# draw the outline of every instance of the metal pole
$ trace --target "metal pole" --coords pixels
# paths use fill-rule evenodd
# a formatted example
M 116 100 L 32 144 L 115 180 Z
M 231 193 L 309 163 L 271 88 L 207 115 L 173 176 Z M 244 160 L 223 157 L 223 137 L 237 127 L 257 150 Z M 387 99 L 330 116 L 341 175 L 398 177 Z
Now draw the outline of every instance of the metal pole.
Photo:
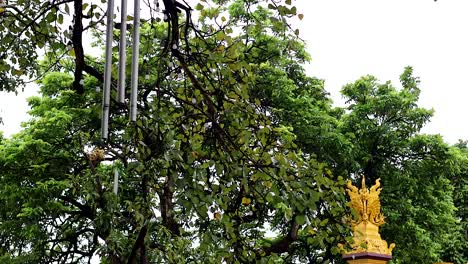
M 134 20 L 133 27 L 134 25 L 133 37 L 132 54 L 131 77 L 131 87 L 130 110 L 130 121 L 136 121 L 137 113 L 137 105 L 138 83 L 138 73 L 139 51 L 139 39 L 140 17 L 140 0 L 134 0 Z
M 114 182 L 113 191 L 116 196 L 118 192 L 118 184 L 119 172 L 117 168 L 114 168 Z
M 120 34 L 119 65 L 118 98 L 119 103 L 123 103 L 125 99 L 125 93 L 126 71 L 126 43 L 127 21 L 127 0 L 121 0 L 121 25 Z
M 113 31 L 114 1 L 112 0 L 108 0 L 107 20 L 106 37 L 105 63 L 104 81 L 102 113 L 101 136 L 104 140 L 108 138 L 108 133 L 109 111 L 110 103 L 111 81 L 112 54 Z

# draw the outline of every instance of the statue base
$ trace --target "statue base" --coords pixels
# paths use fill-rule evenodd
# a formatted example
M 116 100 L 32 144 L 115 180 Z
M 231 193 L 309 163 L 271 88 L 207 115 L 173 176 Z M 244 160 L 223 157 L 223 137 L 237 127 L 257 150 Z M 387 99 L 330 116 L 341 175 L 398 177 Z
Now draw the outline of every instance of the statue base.
M 343 259 L 347 261 L 350 264 L 384 264 L 388 263 L 388 261 L 392 259 L 391 255 L 380 254 L 376 253 L 364 252 L 363 253 L 359 253 L 347 254 L 343 255 Z

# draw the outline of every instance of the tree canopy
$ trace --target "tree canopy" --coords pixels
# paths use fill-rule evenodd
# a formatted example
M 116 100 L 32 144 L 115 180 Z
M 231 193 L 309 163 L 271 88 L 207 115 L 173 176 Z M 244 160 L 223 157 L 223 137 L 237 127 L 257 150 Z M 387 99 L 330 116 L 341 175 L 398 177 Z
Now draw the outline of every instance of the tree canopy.
M 36 81 L 41 93 L 29 99 L 31 120 L 23 124 L 23 130 L 11 138 L 0 138 L 0 262 L 5 263 L 89 263 L 93 257 L 107 263 L 343 263 L 337 245 L 349 239 L 344 182 L 348 179 L 356 181 L 364 174 L 370 183 L 381 177 L 384 188 L 382 202 L 387 219 L 382 231 L 384 239 L 397 244 L 394 263 L 425 263 L 443 260 L 465 263 L 467 259 L 466 217 L 468 153 L 465 141 L 449 147 L 440 136 L 419 134 L 433 112 L 418 106 L 419 82 L 408 66 L 401 76 L 401 88 L 396 88 L 389 82 L 381 84 L 375 77 L 367 76 L 343 87 L 342 93 L 348 101 L 345 108 L 334 107 L 322 80 L 307 76 L 302 65 L 310 59 L 303 44 L 288 21 L 290 17 L 303 18 L 291 1 L 257 1 L 245 0 L 201 1 L 191 5 L 179 1 L 146 2 L 144 8 L 149 14 L 141 19 L 140 69 L 137 122 L 129 122 L 128 103 L 112 99 L 109 138 L 103 141 L 100 134 L 103 58 L 98 54 L 87 53 L 91 42 L 99 51 L 103 45 L 103 5 L 84 0 L 46 1 L 17 1 L 6 4 L 0 12 L 0 90 L 14 91 L 29 81 Z M 119 48 L 115 40 L 112 63 L 116 67 Z M 117 71 L 113 71 L 112 95 L 115 99 Z M 119 178 L 117 194 L 114 190 L 115 175 Z M 116 29 L 114 35 L 116 41 L 120 33 Z
M 420 91 L 418 85 L 420 80 L 413 76 L 411 68 L 407 68 L 400 77 L 402 88 L 397 90 L 390 82 L 379 84 L 374 77 L 366 76 L 351 84 L 344 86 L 342 93 L 349 100 L 348 113 L 343 116 L 342 132 L 351 136 L 355 166 L 355 172 L 363 173 L 371 183 L 378 178 L 382 179 L 383 190 L 382 195 L 384 213 L 387 217 L 387 224 L 382 227 L 382 236 L 400 246 L 395 249 L 396 263 L 414 262 L 418 263 L 435 262 L 445 254 L 454 251 L 447 243 L 453 241 L 460 223 L 455 215 L 454 197 L 452 179 L 457 173 L 458 165 L 454 165 L 457 159 L 451 152 L 450 148 L 439 136 L 418 134 L 423 125 L 430 119 L 433 111 L 418 107 L 417 102 Z M 458 254 L 457 258 L 464 258 Z
M 136 123 L 129 124 L 125 105 L 114 103 L 111 110 L 111 129 L 109 139 L 104 142 L 100 140 L 99 129 L 100 95 L 96 90 L 102 79 L 100 73 L 101 59 L 90 56 L 79 58 L 81 52 L 76 34 L 77 18 L 76 11 L 72 37 L 73 53 L 64 46 L 55 46 L 53 38 L 44 46 L 47 50 L 45 60 L 26 69 L 40 78 L 41 96 L 30 99 L 32 120 L 26 124 L 25 130 L 2 145 L 2 186 L 8 186 L 2 195 L 5 211 L 2 220 L 3 261 L 27 263 L 48 262 L 82 263 L 99 254 L 102 263 L 167 262 L 173 263 L 265 262 L 283 259 L 287 261 L 325 261 L 338 252 L 336 245 L 321 251 L 325 244 L 338 243 L 347 231 L 342 225 L 329 229 L 326 220 L 317 216 L 326 212 L 341 219 L 344 209 L 343 180 L 333 181 L 325 165 L 302 153 L 293 141 L 295 136 L 288 127 L 281 124 L 254 94 L 260 82 L 260 69 L 275 68 L 278 74 L 294 65 L 299 76 L 287 75 L 282 78 L 296 87 L 301 79 L 306 80 L 299 65 L 308 58 L 300 41 L 291 33 L 282 19 L 296 13 L 291 4 L 262 6 L 254 2 L 234 1 L 214 7 L 198 5 L 199 21 L 196 28 L 189 20 L 171 20 L 172 24 L 151 19 L 142 22 L 141 34 L 142 60 L 139 101 L 140 114 Z M 112 190 L 114 170 L 120 175 L 118 196 Z M 36 47 L 27 42 L 14 44 L 32 50 L 31 60 L 36 60 Z M 61 12 L 57 2 L 43 12 Z M 3 84 L 22 82 L 11 74 Z M 83 58 L 86 75 L 77 76 Z M 180 31 L 174 32 L 174 23 L 185 23 Z M 28 226 L 15 232 L 9 232 L 12 226 Z M 18 171 L 27 172 L 19 182 Z M 56 57 L 60 50 L 64 51 L 63 56 Z M 165 1 L 167 16 L 171 14 Z M 180 49 L 173 48 L 176 41 Z

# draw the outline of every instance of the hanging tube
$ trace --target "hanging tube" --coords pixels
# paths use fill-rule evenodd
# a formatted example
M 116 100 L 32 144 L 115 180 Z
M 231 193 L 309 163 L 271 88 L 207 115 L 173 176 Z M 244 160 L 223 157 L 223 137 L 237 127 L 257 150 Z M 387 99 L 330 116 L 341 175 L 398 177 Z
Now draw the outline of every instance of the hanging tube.
M 114 168 L 114 182 L 113 191 L 116 196 L 118 193 L 118 186 L 119 172 L 117 168 Z
M 127 21 L 127 0 L 121 0 L 121 26 L 120 30 L 119 59 L 119 65 L 118 98 L 118 102 L 123 103 L 125 100 L 125 93 L 126 71 L 126 43 Z
M 105 62 L 104 82 L 103 97 L 102 113 L 101 134 L 102 139 L 107 139 L 108 137 L 109 110 L 110 104 L 111 80 L 112 54 L 113 28 L 114 4 L 114 0 L 108 0 L 107 18 L 106 39 Z
M 130 120 L 134 122 L 137 116 L 137 106 L 138 84 L 138 73 L 139 51 L 139 38 L 140 16 L 140 0 L 134 0 L 134 20 L 133 27 L 134 25 L 133 37 L 132 54 L 131 77 L 131 87 L 130 110 Z

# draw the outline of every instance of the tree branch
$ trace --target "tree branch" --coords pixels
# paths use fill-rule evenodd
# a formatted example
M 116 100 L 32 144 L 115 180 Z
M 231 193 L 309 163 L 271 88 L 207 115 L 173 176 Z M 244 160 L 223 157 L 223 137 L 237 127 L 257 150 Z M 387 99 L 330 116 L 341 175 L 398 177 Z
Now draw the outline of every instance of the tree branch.
M 147 229 L 148 227 L 146 223 L 140 230 L 140 231 L 134 244 L 131 252 L 128 259 L 127 264 L 134 264 L 136 263 L 137 253 L 138 249 L 140 249 L 144 247 L 144 240 L 146 236 L 147 232 Z
M 83 17 L 82 12 L 82 8 L 83 0 L 74 0 L 74 8 L 75 12 L 74 17 L 74 23 L 72 37 L 72 42 L 75 53 L 75 71 L 74 76 L 75 78 L 73 84 L 73 89 L 79 94 L 84 94 L 84 89 L 81 81 L 83 77 L 83 71 L 85 67 L 84 52 L 82 42 L 82 34 L 83 30 L 82 17 Z
M 263 249 L 265 256 L 269 256 L 273 253 L 279 254 L 284 253 L 289 251 L 291 244 L 297 240 L 298 238 L 298 233 L 300 226 L 295 219 L 296 217 L 295 215 L 291 221 L 291 226 L 289 231 L 287 235 L 281 239 L 277 241 L 276 241 L 271 245 L 268 247 Z

